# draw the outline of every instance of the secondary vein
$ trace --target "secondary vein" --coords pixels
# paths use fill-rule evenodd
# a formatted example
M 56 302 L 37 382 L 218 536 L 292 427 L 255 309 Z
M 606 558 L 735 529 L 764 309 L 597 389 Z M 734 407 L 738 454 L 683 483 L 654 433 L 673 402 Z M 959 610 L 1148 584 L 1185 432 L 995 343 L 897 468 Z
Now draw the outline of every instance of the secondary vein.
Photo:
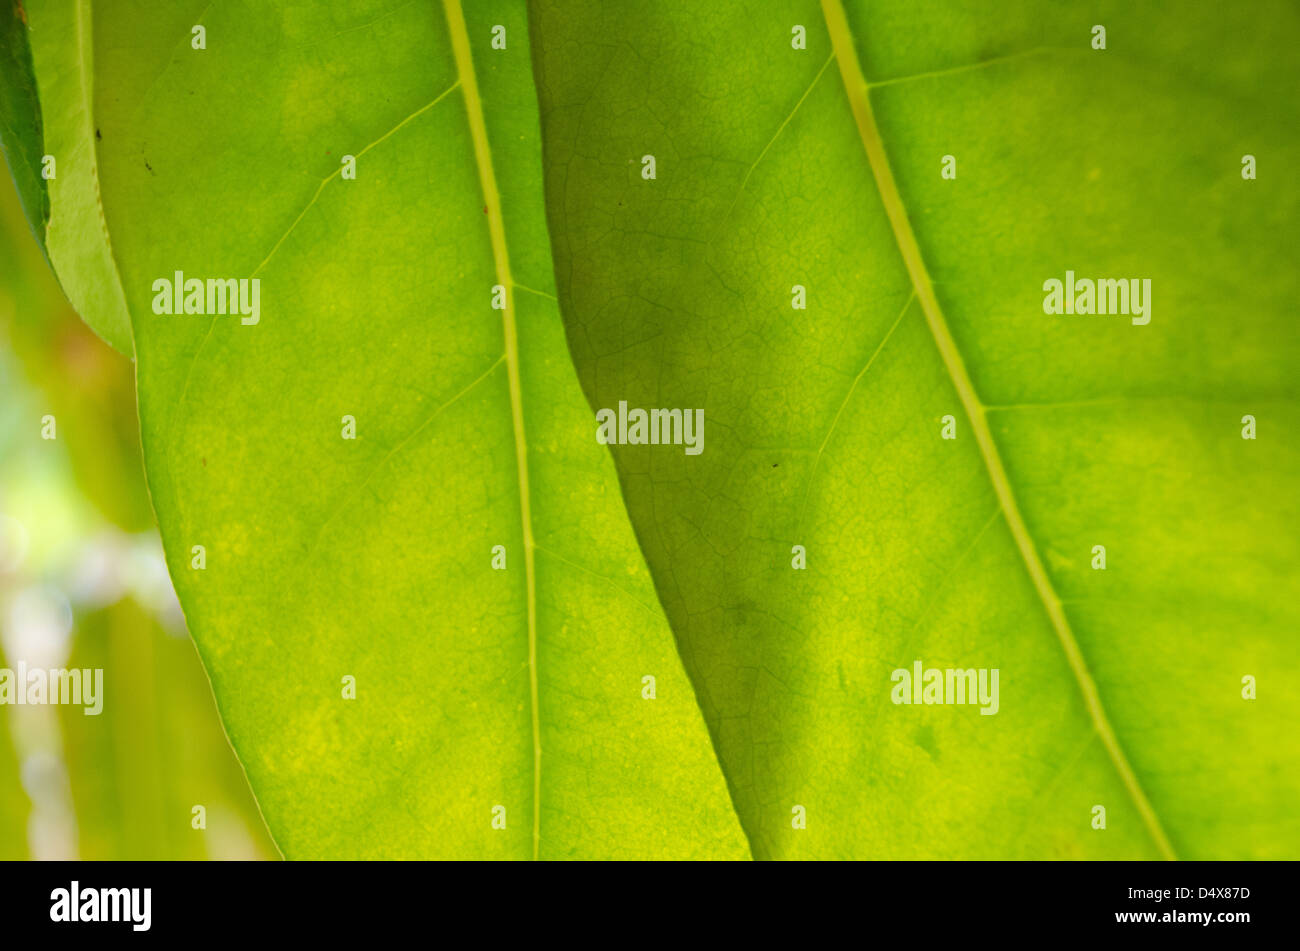
M 540 857 L 540 806 L 541 750 L 537 669 L 537 633 L 535 567 L 535 543 L 532 529 L 527 457 L 513 291 L 516 286 L 511 275 L 500 194 L 495 179 L 482 102 L 477 85 L 466 24 L 460 0 L 444 0 L 443 4 L 448 23 L 452 47 L 466 109 L 485 204 L 498 284 L 503 286 L 506 299 L 503 314 L 506 358 L 515 442 L 526 579 L 528 638 L 528 660 L 530 683 L 534 770 L 532 832 L 534 860 Z
M 888 160 L 869 100 L 868 84 L 862 70 L 841 0 L 820 0 L 851 108 L 889 221 L 933 337 L 972 426 L 978 446 L 1008 524 L 1027 569 L 1069 663 L 1095 727 L 1157 848 L 1167 860 L 1177 858 L 1110 724 L 1093 679 L 1021 513 L 987 421 L 985 408 L 979 399 L 942 312 Z

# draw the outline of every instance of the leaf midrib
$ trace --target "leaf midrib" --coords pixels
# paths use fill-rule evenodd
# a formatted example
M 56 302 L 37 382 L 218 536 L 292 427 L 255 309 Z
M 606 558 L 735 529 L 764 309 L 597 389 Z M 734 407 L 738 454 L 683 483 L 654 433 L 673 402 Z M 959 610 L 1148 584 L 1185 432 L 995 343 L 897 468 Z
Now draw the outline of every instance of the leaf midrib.
M 848 99 L 886 214 L 934 340 L 969 420 L 988 474 L 1009 527 L 1036 590 L 1063 649 L 1098 734 L 1160 853 L 1169 860 L 1177 857 L 1110 724 L 1095 683 L 1071 629 L 1060 598 L 1055 591 L 1021 513 L 987 421 L 985 407 L 977 395 L 941 309 L 890 165 L 869 100 L 868 84 L 860 64 L 842 0 L 821 0 L 821 5 Z
M 533 808 L 532 825 L 533 859 L 540 858 L 540 797 L 541 753 L 537 663 L 537 634 L 534 538 L 532 529 L 526 441 L 513 294 L 515 284 L 511 275 L 500 194 L 496 184 L 481 97 L 478 90 L 467 29 L 460 0 L 443 0 L 460 85 L 464 99 L 487 216 L 497 281 L 504 288 L 505 306 L 503 317 L 506 358 L 516 454 L 526 578 L 528 633 L 528 648 L 533 746 Z

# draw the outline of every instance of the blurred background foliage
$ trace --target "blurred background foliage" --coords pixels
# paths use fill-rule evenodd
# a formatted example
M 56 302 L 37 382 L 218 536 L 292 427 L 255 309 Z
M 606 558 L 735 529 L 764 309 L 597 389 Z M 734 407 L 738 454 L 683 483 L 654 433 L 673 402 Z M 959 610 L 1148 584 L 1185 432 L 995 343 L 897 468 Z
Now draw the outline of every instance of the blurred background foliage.
M 80 706 L 0 704 L 0 859 L 201 859 L 272 858 L 278 856 L 220 723 L 212 694 L 170 584 L 144 480 L 134 397 L 134 366 L 88 330 L 65 300 L 24 217 L 11 179 L 0 164 L 0 667 L 103 668 L 105 705 L 99 716 L 86 716 Z M 200 805 L 206 810 L 206 829 L 193 828 L 193 808 Z M 42 420 L 54 416 L 56 439 L 42 439 Z

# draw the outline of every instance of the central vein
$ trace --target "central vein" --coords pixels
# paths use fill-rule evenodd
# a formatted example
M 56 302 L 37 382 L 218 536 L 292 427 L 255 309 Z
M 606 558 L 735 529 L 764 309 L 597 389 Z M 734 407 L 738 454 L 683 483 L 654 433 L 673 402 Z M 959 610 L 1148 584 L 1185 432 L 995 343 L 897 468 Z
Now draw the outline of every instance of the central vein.
M 1071 667 L 1095 727 L 1159 851 L 1170 860 L 1176 856 L 1109 723 L 1096 686 L 1071 629 L 1060 598 L 1056 594 L 1022 516 L 988 424 L 984 405 L 980 402 L 942 312 L 887 157 L 870 103 L 867 87 L 841 0 L 820 0 L 849 101 L 887 216 L 933 337 L 972 426 L 982 456 L 1010 530 Z
M 476 81 L 467 29 L 460 0 L 443 0 L 455 60 L 466 109 L 487 216 L 497 281 L 504 289 L 506 305 L 503 313 L 505 348 L 515 442 L 526 578 L 529 667 L 534 770 L 532 833 L 534 859 L 540 854 L 540 803 L 541 747 L 537 671 L 537 632 L 534 559 L 535 547 L 532 529 L 526 443 L 519 366 L 518 343 L 513 296 L 514 284 L 511 274 L 500 197 L 492 164 L 482 102 Z

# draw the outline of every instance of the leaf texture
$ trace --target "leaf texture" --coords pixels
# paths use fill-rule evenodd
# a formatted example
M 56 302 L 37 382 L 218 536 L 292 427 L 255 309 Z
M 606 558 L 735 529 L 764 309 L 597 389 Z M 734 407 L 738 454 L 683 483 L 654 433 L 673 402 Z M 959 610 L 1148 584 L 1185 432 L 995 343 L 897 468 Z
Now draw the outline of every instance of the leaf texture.
M 626 6 L 595 1 L 580 5 L 535 2 L 549 203 L 568 338 L 591 405 L 703 407 L 709 448 L 697 458 L 630 444 L 614 451 L 629 508 L 757 857 L 1276 857 L 1296 854 L 1298 786 L 1294 639 L 1300 560 L 1297 537 L 1300 461 L 1294 448 L 1300 344 L 1287 318 L 1299 289 L 1291 258 L 1299 193 L 1282 165 L 1296 147 L 1295 60 L 1284 53 L 1300 36 L 1295 7 L 1272 3 L 1249 17 L 1209 3 L 1046 11 L 1038 4 L 801 3 L 758 11 L 744 4 Z M 1151 320 L 1043 313 L 1044 281 L 1078 276 L 1151 279 Z M 892 670 L 927 667 L 1000 669 L 1001 709 L 892 703 Z M 1275 171 L 1250 182 L 1240 175 L 1246 152 Z M 1246 414 L 1267 421 L 1268 437 L 1241 438 Z M 1274 685 L 1252 702 L 1241 695 L 1244 675 Z M 1107 569 L 1092 570 L 1093 545 L 1106 546 Z M 639 175 L 643 155 L 657 157 L 656 179 Z M 1095 24 L 1109 31 L 1105 50 L 1090 46 Z M 794 285 L 806 288 L 807 310 L 792 308 Z M 795 546 L 806 548 L 807 570 L 793 568 Z M 1106 829 L 1093 828 L 1094 806 L 1107 809 Z
M 447 4 L 121 3 L 80 26 L 93 40 L 95 148 L 106 219 L 135 338 L 145 465 L 174 580 L 232 741 L 285 857 L 746 857 L 749 852 L 623 507 L 610 456 L 594 442 L 558 314 L 544 216 L 538 120 L 522 2 L 462 6 Z M 156 313 L 154 282 L 180 272 L 191 278 L 260 280 L 258 313 Z M 69 26 L 70 4 L 32 4 L 32 30 Z M 507 49 L 490 48 L 493 26 L 506 27 Z M 643 677 L 655 677 L 655 700 L 643 699 Z M 504 284 L 504 312 L 490 303 Z

